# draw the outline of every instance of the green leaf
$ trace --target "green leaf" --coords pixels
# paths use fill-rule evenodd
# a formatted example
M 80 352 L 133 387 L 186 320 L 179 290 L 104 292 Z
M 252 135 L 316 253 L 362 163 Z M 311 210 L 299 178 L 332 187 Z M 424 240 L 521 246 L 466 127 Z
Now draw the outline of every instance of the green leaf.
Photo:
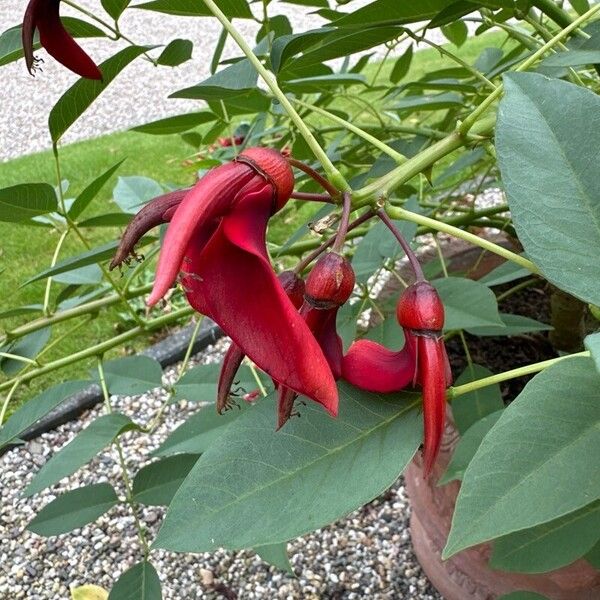
M 475 455 L 483 439 L 498 420 L 502 413 L 502 409 L 489 414 L 477 421 L 466 430 L 462 435 L 455 449 L 450 462 L 446 470 L 437 485 L 444 485 L 453 480 L 462 480 L 465 472 L 469 464 Z M 454 412 L 454 402 L 453 404 L 453 414 Z
M 128 46 L 105 61 L 100 66 L 103 77 L 102 81 L 81 78 L 62 95 L 50 112 L 48 123 L 52 141 L 57 142 L 62 136 L 125 67 L 149 48 L 144 47 Z
M 257 555 L 265 562 L 293 576 L 293 571 L 287 552 L 287 542 L 282 542 L 280 543 L 260 546 L 255 548 Z
M 553 327 L 530 318 L 518 315 L 507 313 L 499 313 L 501 320 L 505 326 L 482 326 L 465 328 L 467 332 L 473 335 L 480 336 L 512 336 L 527 333 L 552 330 Z
M 5 319 L 23 315 L 24 314 L 38 313 L 42 312 L 43 308 L 43 304 L 32 304 L 30 305 L 25 305 L 18 307 L 16 307 L 0 312 L 0 319 Z
M 168 506 L 177 490 L 198 459 L 199 454 L 178 454 L 178 455 L 161 459 L 146 466 L 139 470 L 134 479 L 132 490 L 134 500 L 143 504 Z
M 273 69 L 276 73 L 280 71 L 283 65 L 293 56 L 302 51 L 305 51 L 319 42 L 335 29 L 323 27 L 323 28 L 311 30 L 298 34 L 291 34 L 282 36 L 274 40 L 271 51 L 271 62 Z
M 92 264 L 59 274 L 54 277 L 55 281 L 60 283 L 74 285 L 86 285 L 99 283 L 102 279 L 103 275 L 100 267 L 96 264 Z
M 579 510 L 553 521 L 499 538 L 493 543 L 493 551 L 489 565 L 495 569 L 523 573 L 543 573 L 566 566 L 586 554 L 596 543 L 600 537 L 600 501 L 596 501 Z
M 540 67 L 571 67 L 592 64 L 600 62 L 600 50 L 571 50 L 569 51 L 559 52 L 549 56 L 540 63 Z
M 600 121 L 588 117 L 600 111 L 600 97 L 591 91 L 561 80 L 550 79 L 534 73 L 513 73 L 505 76 L 505 96 L 500 104 L 496 134 L 496 146 L 499 163 L 515 227 L 527 254 L 540 268 L 546 278 L 557 286 L 587 302 L 600 304 L 600 263 L 597 259 L 600 253 L 600 171 L 592 166 L 600 162 Z
M 585 555 L 585 559 L 593 566 L 598 570 L 600 570 L 600 541 Z
M 213 13 L 208 9 L 202 0 L 153 0 L 153 1 L 135 5 L 131 8 L 139 8 L 169 14 L 184 16 L 202 16 L 213 17 Z M 243 18 L 252 19 L 253 15 L 246 0 L 218 0 L 216 3 L 222 12 L 229 18 Z
M 364 337 L 367 339 L 374 341 L 392 350 L 399 350 L 404 346 L 405 340 L 403 329 L 398 323 L 395 315 L 390 315 L 377 326 L 369 329 Z
M 261 400 L 232 423 L 217 442 L 202 455 L 176 494 L 155 542 L 155 546 L 176 551 L 209 551 L 219 547 L 234 549 L 277 543 L 297 537 L 331 522 L 368 502 L 390 486 L 413 456 L 421 440 L 422 424 L 418 409 L 420 397 L 407 393 L 388 395 L 367 394 L 340 383 L 340 415 L 334 420 L 312 401 L 300 408 L 301 418 L 292 419 L 280 432 L 275 432 L 275 406 L 268 398 Z
M 109 595 L 108 600 L 162 600 L 162 594 L 160 580 L 156 571 L 152 564 L 146 561 L 142 561 L 125 571 L 119 578 L 113 587 Z
M 164 49 L 157 60 L 158 64 L 174 67 L 179 65 L 191 59 L 192 55 L 193 47 L 192 41 L 185 39 L 174 39 Z
M 77 488 L 62 494 L 44 507 L 28 525 L 27 529 L 41 536 L 53 536 L 62 534 L 83 526 L 95 520 L 120 502 L 112 486 L 108 483 L 100 483 Z
M 170 402 L 176 402 L 182 400 L 186 400 L 196 402 L 214 402 L 217 395 L 217 383 L 221 369 L 221 364 L 200 364 L 187 371 L 175 386 L 175 393 Z M 247 393 L 255 389 L 257 385 L 251 370 L 245 365 L 241 365 L 235 377 L 235 388 L 241 391 L 241 393 Z
M 463 97 L 459 94 L 451 92 L 446 93 L 426 95 L 415 95 L 405 96 L 388 107 L 391 110 L 396 110 L 400 111 L 404 114 L 420 111 L 431 111 L 462 106 L 464 102 Z
M 50 339 L 51 331 L 50 326 L 45 328 L 35 331 L 5 346 L 0 347 L 0 351 L 30 359 L 34 359 L 44 347 Z M 0 357 L 0 368 L 4 374 L 10 377 L 16 374 L 28 365 L 26 362 L 11 358 L 5 357 Z
M 462 46 L 468 38 L 468 29 L 465 23 L 461 19 L 442 26 L 441 29 L 445 37 L 453 44 L 458 47 Z
M 68 381 L 51 387 L 22 405 L 18 410 L 13 413 L 0 430 L 0 448 L 11 442 L 62 402 L 66 398 L 76 393 L 89 386 L 90 382 L 78 380 L 76 381 Z
M 584 344 L 586 349 L 590 351 L 592 359 L 594 360 L 597 369 L 600 373 L 600 332 L 588 335 L 584 340 Z
M 525 591 L 516 591 L 500 596 L 499 596 L 497 600 L 549 600 L 547 597 L 533 592 Z
M 148 177 L 142 176 L 120 176 L 113 191 L 114 202 L 126 213 L 137 213 L 143 205 L 154 198 L 164 193 L 163 187 L 154 180 Z
M 106 384 L 110 393 L 117 395 L 139 395 L 162 385 L 162 368 L 158 361 L 150 357 L 141 355 L 120 358 L 103 363 Z M 98 373 L 95 369 L 93 376 L 98 379 Z
M 110 178 L 126 159 L 122 159 L 89 184 L 76 198 L 68 212 L 70 218 L 76 220 L 95 197 Z
M 185 98 L 211 100 L 219 100 L 225 97 L 237 96 L 245 91 L 256 90 L 258 74 L 248 59 L 243 59 L 219 71 L 205 80 L 193 86 L 179 90 L 169 96 L 171 98 Z
M 463 434 L 469 429 L 478 421 L 484 417 L 499 410 L 504 408 L 504 404 L 501 393 L 500 386 L 497 384 L 485 387 L 457 397 L 452 403 L 452 410 L 455 422 L 459 433 Z M 456 386 L 461 385 L 493 375 L 490 370 L 474 363 L 471 367 L 467 367 L 455 382 Z
M 132 218 L 132 214 L 122 213 L 108 213 L 103 215 L 99 215 L 79 222 L 78 225 L 81 227 L 119 227 L 128 225 Z
M 345 73 L 335 73 L 331 74 L 287 80 L 281 82 L 281 86 L 286 92 L 299 93 L 315 93 L 340 86 L 347 86 L 359 84 L 366 85 L 366 80 L 364 76 L 359 74 Z
M 570 3 L 571 5 L 579 15 L 581 15 L 588 11 L 590 7 L 589 4 L 588 0 L 571 0 Z
M 48 268 L 25 281 L 22 285 L 22 287 L 39 280 L 62 273 L 80 268 L 84 266 L 96 263 L 100 263 L 112 257 L 119 243 L 118 241 L 112 241 L 72 257 L 63 260 L 56 263 L 54 267 Z
M 119 413 L 111 413 L 97 418 L 90 425 L 75 436 L 73 440 L 52 456 L 48 461 L 36 474 L 23 493 L 25 497 L 30 496 L 56 483 L 65 477 L 70 475 L 93 458 L 104 448 L 123 432 L 138 428 L 128 417 Z
M 26 221 L 36 216 L 56 211 L 58 208 L 56 195 L 53 187 L 45 183 L 26 183 L 0 189 L 0 221 L 17 223 Z
M 211 404 L 202 408 L 199 412 L 195 413 L 169 435 L 153 454 L 157 456 L 169 456 L 181 453 L 201 454 L 205 452 L 221 438 L 227 426 L 247 410 L 248 404 L 242 401 L 239 403 L 240 410 L 235 408 L 220 415 L 216 412 L 215 405 Z
M 600 454 L 600 375 L 595 371 L 589 358 L 569 358 L 561 361 L 534 377 L 514 401 L 504 411 L 499 421 L 486 437 L 466 471 L 457 501 L 452 527 L 443 556 L 448 557 L 467 547 L 547 522 L 579 509 L 600 496 L 600 478 L 590 476 L 591 461 L 586 459 Z
M 356 338 L 357 322 L 358 315 L 367 307 L 364 304 L 362 299 L 360 299 L 352 304 L 347 302 L 339 310 L 337 315 L 336 326 L 338 334 L 342 340 L 344 349 L 345 352 Z
M 335 26 L 361 27 L 394 23 L 395 24 L 405 24 L 429 20 L 448 5 L 448 0 L 420 0 L 416 2 L 400 2 L 396 0 L 377 0 L 335 21 Z
M 401 80 L 408 74 L 412 60 L 413 56 L 413 45 L 411 44 L 405 51 L 396 61 L 392 70 L 390 74 L 390 81 L 395 84 L 396 84 Z
M 201 111 L 179 115 L 162 119 L 134 127 L 132 131 L 156 135 L 165 135 L 185 132 L 202 124 L 216 120 L 217 116 L 209 111 Z
M 506 261 L 494 269 L 477 281 L 491 287 L 518 280 L 531 275 L 530 271 L 511 261 Z
M 102 5 L 105 11 L 116 21 L 127 7 L 131 0 L 101 0 Z
M 445 330 L 463 329 L 475 327 L 490 326 L 496 326 L 503 327 L 503 323 L 499 316 L 496 298 L 492 291 L 481 283 L 466 278 L 454 277 L 449 277 L 432 281 L 432 285 L 436 288 L 444 304 L 445 312 Z

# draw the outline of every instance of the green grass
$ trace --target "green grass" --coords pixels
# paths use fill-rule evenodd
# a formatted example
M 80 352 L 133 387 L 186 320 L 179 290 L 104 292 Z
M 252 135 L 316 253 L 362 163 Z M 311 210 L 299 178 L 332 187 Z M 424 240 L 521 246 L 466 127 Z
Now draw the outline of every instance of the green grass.
M 194 183 L 195 169 L 182 163 L 191 153 L 191 148 L 177 136 L 153 136 L 132 132 L 120 132 L 65 146 L 60 149 L 62 178 L 71 183 L 65 197 L 75 197 L 92 180 L 118 161 L 126 157 L 125 162 L 84 213 L 86 217 L 118 210 L 110 198 L 118 175 L 145 175 L 160 182 L 184 186 Z M 57 234 L 49 229 L 5 224 L 0 246 L 0 275 L 3 292 L 0 296 L 0 311 L 17 306 L 41 302 L 46 283 L 40 282 L 21 288 L 22 282 L 49 265 L 57 240 Z M 55 163 L 50 151 L 20 157 L 0 165 L 0 188 L 26 182 L 46 182 L 56 185 Z M 107 311 L 78 331 L 76 336 L 66 339 L 42 358 L 44 362 L 66 355 L 114 335 L 117 318 L 117 309 Z M 18 392 L 14 405 L 57 381 L 85 376 L 90 363 L 72 365 L 69 369 L 56 372 L 32 383 Z M 302 223 L 315 208 L 305 206 L 298 208 L 294 206 L 282 213 L 281 218 L 274 220 L 271 236 L 275 241 L 281 242 Z M 431 48 L 415 53 L 408 80 L 416 80 L 429 71 L 456 65 L 450 60 Z M 489 33 L 469 40 L 458 50 L 448 45 L 471 65 L 485 47 L 500 45 L 506 37 L 501 33 Z M 91 243 L 95 245 L 114 238 L 119 232 L 111 227 L 86 231 Z M 84 249 L 79 239 L 69 236 L 61 252 L 62 258 L 79 253 Z M 395 61 L 390 60 L 384 64 L 378 76 L 379 81 L 386 81 Z M 10 328 L 27 320 L 22 318 L 0 322 L 0 327 Z M 377 63 L 368 65 L 365 74 L 369 82 L 379 67 Z M 65 324 L 54 328 L 53 339 L 68 330 L 73 324 Z M 337 106 L 351 110 L 357 108 L 342 97 Z M 140 347 L 145 342 L 141 341 L 124 350 Z M 368 115 L 364 115 L 364 122 L 369 122 Z

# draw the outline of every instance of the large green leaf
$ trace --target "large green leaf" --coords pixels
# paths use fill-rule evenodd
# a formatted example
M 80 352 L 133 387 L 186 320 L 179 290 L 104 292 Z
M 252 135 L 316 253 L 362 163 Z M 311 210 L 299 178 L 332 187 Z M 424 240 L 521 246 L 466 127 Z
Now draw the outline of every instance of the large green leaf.
M 592 357 L 595 363 L 598 372 L 600 372 L 600 332 L 596 332 L 598 333 L 591 334 L 586 337 L 584 341 L 584 344 L 587 350 L 590 351 Z
M 330 32 L 335 31 L 333 28 L 324 28 L 311 30 L 297 34 L 290 34 L 279 37 L 273 41 L 271 52 L 271 63 L 275 72 L 278 72 L 289 59 L 300 52 L 306 51 L 327 36 Z
M 485 387 L 457 397 L 452 403 L 452 409 L 453 415 L 458 431 L 462 434 L 466 432 L 473 424 L 489 414 L 504 408 L 504 405 L 500 389 L 499 384 Z M 457 386 L 493 375 L 493 373 L 486 368 L 477 364 L 473 364 L 465 369 L 455 382 Z
M 598 570 L 600 570 L 600 541 L 595 544 L 593 548 L 585 555 L 585 559 L 593 566 Z
M 478 280 L 479 282 L 491 287 L 518 280 L 531 275 L 530 271 L 511 261 L 505 261 L 497 267 Z
M 175 493 L 195 463 L 198 459 L 198 454 L 178 454 L 178 455 L 161 459 L 146 466 L 139 470 L 134 479 L 132 490 L 134 500 L 143 504 L 168 506 Z
M 145 176 L 120 176 L 113 191 L 114 201 L 124 213 L 137 213 L 142 206 L 154 198 L 164 193 L 163 187 L 153 179 Z
M 35 331 L 4 346 L 0 347 L 0 351 L 20 357 L 30 359 L 34 359 L 45 346 L 50 339 L 51 331 L 50 326 L 45 328 Z M 13 376 L 23 369 L 28 363 L 14 358 L 10 358 L 2 356 L 0 359 L 0 368 L 3 373 L 9 377 Z
M 78 380 L 64 382 L 51 387 L 22 405 L 17 411 L 15 411 L 0 430 L 0 448 L 12 441 L 20 435 L 28 428 L 51 411 L 66 398 L 88 386 L 91 382 Z
M 490 564 L 493 568 L 505 571 L 514 571 L 522 573 L 544 573 L 567 565 L 581 557 L 594 547 L 600 536 L 600 501 L 596 501 L 577 511 L 555 520 L 530 529 L 523 530 L 495 540 Z
M 221 438 L 227 426 L 245 412 L 247 405 L 244 401 L 238 403 L 239 409 L 234 409 L 227 411 L 221 416 L 216 412 L 214 404 L 210 404 L 191 416 L 168 436 L 154 454 L 158 456 L 168 456 L 181 453 L 187 453 L 200 454 L 206 451 Z
M 146 561 L 143 561 L 124 571 L 114 585 L 109 595 L 108 600 L 162 600 L 162 594 L 160 580 L 156 571 L 152 564 Z
M 106 446 L 122 433 L 138 427 L 127 417 L 119 413 L 113 413 L 96 418 L 90 425 L 75 436 L 73 440 L 52 456 L 34 477 L 23 493 L 26 496 L 30 496 L 70 475 L 93 458 Z
M 162 367 L 158 361 L 148 356 L 139 355 L 120 358 L 105 362 L 103 366 L 106 383 L 109 393 L 117 395 L 139 395 L 162 385 Z M 98 374 L 96 370 L 93 375 L 98 379 Z
M 293 576 L 293 572 L 287 552 L 287 544 L 284 542 L 275 544 L 259 546 L 255 550 L 259 557 L 265 562 L 276 567 L 281 570 Z
M 561 361 L 534 377 L 511 405 L 506 408 L 499 421 L 485 438 L 466 471 L 458 498 L 448 542 L 443 554 L 448 557 L 467 547 L 547 522 L 579 509 L 600 497 L 600 478 L 593 476 L 594 458 L 600 455 L 600 377 L 589 358 L 569 358 Z
M 134 127 L 132 131 L 156 135 L 165 135 L 184 132 L 197 126 L 217 119 L 216 115 L 209 111 L 201 111 L 173 116 Z
M 176 15 L 187 16 L 212 16 L 213 14 L 206 6 L 202 0 L 152 0 L 154 1 L 134 5 L 133 8 L 138 8 Z M 253 15 L 246 0 L 217 0 L 216 3 L 222 12 L 229 18 L 243 18 L 252 19 Z
M 88 185 L 76 198 L 68 212 L 70 218 L 76 220 L 99 192 L 105 184 L 121 165 L 125 159 L 122 159 L 103 173 Z
M 129 4 L 131 0 L 101 0 L 101 3 L 105 11 L 115 20 L 117 20 Z
M 128 46 L 115 54 L 100 65 L 103 77 L 102 81 L 81 78 L 62 95 L 50 112 L 48 123 L 52 141 L 57 142 L 61 137 L 126 66 L 148 49 L 146 47 Z
M 405 24 L 428 20 L 432 18 L 449 5 L 449 0 L 421 0 L 414 2 L 391 0 L 377 0 L 364 7 L 354 11 L 335 22 L 335 26 L 363 27 L 375 24 L 379 25 L 392 23 L 397 24 Z
M 449 277 L 432 281 L 444 304 L 445 312 L 445 320 L 444 329 L 449 330 L 488 326 L 495 326 L 504 327 L 503 323 L 499 316 L 497 302 L 494 294 L 487 286 L 466 278 L 454 277 Z
M 46 183 L 26 183 L 0 189 L 0 221 L 17 223 L 27 221 L 33 217 L 55 211 L 58 209 L 56 194 L 53 187 Z
M 340 387 L 340 415 L 333 419 L 311 401 L 300 407 L 301 417 L 291 420 L 281 431 L 275 432 L 275 406 L 269 398 L 261 400 L 232 423 L 217 442 L 203 454 L 175 495 L 155 543 L 159 547 L 176 551 L 210 551 L 220 546 L 234 549 L 283 542 L 325 525 L 349 513 L 378 495 L 392 484 L 414 454 L 421 440 L 422 425 L 418 409 L 420 402 L 418 395 L 405 393 L 386 396 L 364 393 L 343 383 Z
M 62 534 L 81 527 L 95 520 L 118 503 L 118 498 L 112 486 L 108 482 L 81 487 L 62 494 L 45 506 L 27 526 L 30 531 L 43 536 L 52 536 Z
M 462 434 L 460 439 L 454 451 L 450 462 L 445 472 L 438 482 L 438 485 L 443 485 L 456 479 L 461 480 L 469 464 L 476 453 L 484 437 L 498 420 L 502 413 L 502 409 L 485 416 L 476 422 Z
M 600 304 L 600 172 L 597 166 L 600 161 L 600 120 L 592 117 L 600 112 L 600 97 L 591 91 L 567 82 L 531 73 L 514 73 L 505 76 L 505 96 L 500 104 L 496 134 L 496 145 L 499 163 L 515 227 L 526 252 L 552 283 L 587 302 Z

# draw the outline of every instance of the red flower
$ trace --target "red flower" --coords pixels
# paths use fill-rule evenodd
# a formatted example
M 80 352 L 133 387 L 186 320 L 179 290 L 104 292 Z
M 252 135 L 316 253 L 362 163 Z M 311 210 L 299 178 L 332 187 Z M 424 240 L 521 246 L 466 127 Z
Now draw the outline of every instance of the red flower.
M 183 271 L 181 281 L 191 306 L 213 319 L 232 339 L 242 352 L 276 381 L 320 403 L 335 417 L 338 397 L 335 382 L 322 350 L 280 284 L 271 267 L 265 245 L 266 228 L 270 216 L 285 205 L 293 189 L 293 174 L 286 160 L 277 151 L 261 148 L 252 148 L 244 151 L 234 162 L 223 165 L 207 173 L 186 195 L 171 215 L 172 207 L 162 212 L 161 218 L 171 220 L 161 248 L 154 288 L 147 302 L 151 307 L 160 300 Z M 144 227 L 137 223 L 134 237 L 125 231 L 122 244 L 111 267 L 117 266 L 132 244 L 132 239 L 143 234 Z M 149 230 L 157 220 L 148 207 Z M 159 205 L 159 214 L 166 205 L 164 198 L 153 201 Z
M 33 56 L 33 47 L 34 29 L 38 30 L 41 44 L 51 56 L 70 70 L 82 77 L 101 81 L 102 75 L 98 67 L 76 42 L 66 30 L 60 20 L 59 9 L 60 0 L 30 0 L 24 16 L 22 28 L 22 42 L 27 68 L 32 75 L 39 61 Z
M 349 298 L 353 290 L 355 282 L 355 276 L 349 261 L 334 251 L 321 256 L 308 276 L 304 298 L 300 313 L 322 349 L 335 379 L 340 379 L 342 372 L 343 350 L 342 342 L 336 330 L 336 321 L 338 310 Z M 278 390 L 278 428 L 282 427 L 293 413 L 293 406 L 297 395 L 294 390 L 281 386 Z
M 422 387 L 424 422 L 424 474 L 429 474 L 439 451 L 445 423 L 446 389 L 453 381 L 443 339 L 444 308 L 435 288 L 425 281 L 420 281 L 406 288 L 397 303 L 397 320 L 404 329 L 406 342 L 404 348 L 398 352 L 394 352 L 374 342 L 367 340 L 359 340 L 352 345 L 343 361 L 343 377 L 357 387 L 374 392 L 386 393 L 401 390 L 411 384 L 419 383 Z

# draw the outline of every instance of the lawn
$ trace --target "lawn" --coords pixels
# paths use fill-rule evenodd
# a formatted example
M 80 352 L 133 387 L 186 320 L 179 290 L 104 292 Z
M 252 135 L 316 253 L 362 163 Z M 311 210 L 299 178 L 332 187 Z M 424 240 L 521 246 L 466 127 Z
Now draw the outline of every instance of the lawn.
M 66 197 L 74 197 L 92 180 L 120 160 L 127 159 L 86 211 L 86 216 L 112 211 L 106 210 L 112 202 L 112 191 L 118 176 L 141 175 L 150 177 L 161 183 L 181 186 L 193 184 L 195 175 L 194 168 L 183 164 L 184 160 L 190 156 L 192 149 L 178 135 L 154 136 L 132 132 L 120 132 L 62 147 L 60 151 L 62 178 L 70 181 Z M 12 224 L 4 227 L 5 232 L 0 243 L 0 274 L 3 292 L 0 296 L 0 312 L 12 307 L 40 302 L 44 295 L 45 281 L 20 287 L 25 280 L 49 265 L 57 242 L 57 233 L 39 227 L 33 236 L 31 227 Z M 0 165 L 0 188 L 26 182 L 46 182 L 56 185 L 55 163 L 51 152 L 47 151 L 18 158 Z M 43 357 L 43 362 L 66 355 L 114 335 L 117 309 L 103 313 L 84 327 L 72 338 L 67 338 Z M 442 56 L 435 49 L 426 49 L 415 53 L 408 80 L 418 80 L 425 72 L 456 65 L 449 58 Z M 466 62 L 472 64 L 484 48 L 501 45 L 506 38 L 502 33 L 487 33 L 482 36 L 470 39 L 458 50 L 452 46 L 446 46 Z M 272 238 L 280 243 L 305 220 L 305 209 L 294 213 L 289 212 L 273 226 Z M 12 408 L 44 387 L 67 377 L 65 372 L 58 371 L 19 390 Z M 88 230 L 90 242 L 94 245 L 113 239 L 119 232 L 113 228 Z M 79 240 L 74 237 L 67 239 L 61 251 L 62 258 L 81 252 L 83 248 Z M 85 374 L 90 365 L 79 363 L 70 368 L 68 378 L 76 378 Z M 387 78 L 395 61 L 386 61 L 377 77 Z M 24 321 L 20 318 L 1 321 L 0 329 L 13 327 Z M 379 63 L 367 65 L 365 74 L 369 81 L 379 68 Z M 54 340 L 73 325 L 55 326 L 53 333 Z M 343 98 L 339 102 L 340 108 L 356 109 Z M 141 340 L 127 350 L 140 347 L 145 343 Z

